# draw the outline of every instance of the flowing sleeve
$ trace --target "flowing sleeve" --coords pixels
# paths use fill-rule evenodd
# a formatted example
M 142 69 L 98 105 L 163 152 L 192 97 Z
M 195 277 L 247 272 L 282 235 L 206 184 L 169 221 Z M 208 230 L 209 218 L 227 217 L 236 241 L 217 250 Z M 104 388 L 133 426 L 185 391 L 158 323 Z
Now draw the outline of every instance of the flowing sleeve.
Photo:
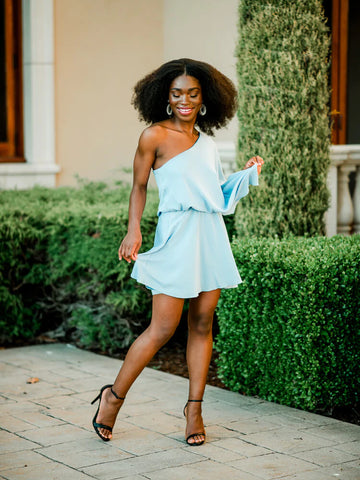
M 223 215 L 228 215 L 234 213 L 237 204 L 239 200 L 248 194 L 249 190 L 249 185 L 258 186 L 258 178 L 257 167 L 258 166 L 254 165 L 247 169 L 236 172 L 230 175 L 226 181 L 223 175 L 224 180 L 221 184 L 221 188 L 223 193 L 224 199 L 224 210 L 222 211 Z

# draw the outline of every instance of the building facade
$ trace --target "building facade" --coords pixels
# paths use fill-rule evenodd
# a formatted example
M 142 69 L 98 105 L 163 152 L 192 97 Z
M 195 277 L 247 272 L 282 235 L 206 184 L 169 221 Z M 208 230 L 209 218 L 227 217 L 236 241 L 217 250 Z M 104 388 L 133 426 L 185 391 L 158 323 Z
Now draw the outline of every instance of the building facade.
M 0 11 L 0 189 L 29 187 L 38 184 L 52 187 L 77 184 L 77 176 L 91 180 L 111 181 L 116 180 L 131 181 L 131 166 L 139 135 L 145 125 L 141 124 L 131 104 L 132 88 L 140 78 L 164 62 L 174 58 L 189 57 L 210 62 L 236 82 L 235 51 L 237 38 L 238 0 L 111 0 L 2 0 Z M 333 132 L 332 165 L 329 175 L 331 205 L 327 215 L 328 234 L 360 232 L 360 91 L 358 78 L 360 73 L 360 8 L 357 0 L 323 0 L 324 8 L 332 34 L 332 68 L 331 72 Z M 215 136 L 226 171 L 235 168 L 237 122 L 235 118 L 227 127 Z
M 140 123 L 131 103 L 132 89 L 138 80 L 165 61 L 175 58 L 186 57 L 200 59 L 212 63 L 235 81 L 235 56 L 237 0 L 183 0 L 180 5 L 173 0 L 35 0 L 3 0 L 4 36 L 9 51 L 3 53 L 3 61 L 18 83 L 16 92 L 5 92 L 5 96 L 23 97 L 20 108 L 8 102 L 7 120 L 17 111 L 20 121 L 12 127 L 13 145 L 20 137 L 23 141 L 2 155 L 0 149 L 0 188 L 27 188 L 35 184 L 58 186 L 76 184 L 76 176 L 94 180 L 131 180 L 130 170 L 139 135 L 145 125 Z M 234 142 L 236 138 L 236 119 L 229 128 L 219 133 L 218 140 Z M 19 65 L 10 68 L 10 56 L 18 58 Z M 7 140 L 6 121 L 3 121 L 2 140 Z M 14 38 L 20 42 L 15 45 L 9 32 L 11 23 Z M 20 23 L 21 27 L 15 30 L 13 26 Z

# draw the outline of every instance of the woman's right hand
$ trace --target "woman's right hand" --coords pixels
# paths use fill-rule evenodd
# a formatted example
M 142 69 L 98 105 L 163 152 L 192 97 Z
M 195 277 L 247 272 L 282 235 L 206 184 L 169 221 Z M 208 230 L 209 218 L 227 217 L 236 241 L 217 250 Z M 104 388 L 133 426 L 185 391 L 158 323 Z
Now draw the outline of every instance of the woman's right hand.
M 130 263 L 137 260 L 138 252 L 141 246 L 142 242 L 142 236 L 140 230 L 136 232 L 128 232 L 122 241 L 118 251 L 119 261 L 123 259 Z

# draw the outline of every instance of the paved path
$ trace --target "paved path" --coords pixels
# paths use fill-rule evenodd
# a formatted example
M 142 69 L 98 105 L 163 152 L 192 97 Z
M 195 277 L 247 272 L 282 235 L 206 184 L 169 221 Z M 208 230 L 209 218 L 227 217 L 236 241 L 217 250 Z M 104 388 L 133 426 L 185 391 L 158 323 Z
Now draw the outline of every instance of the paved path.
M 91 421 L 96 409 L 89 404 L 101 386 L 113 381 L 121 361 L 77 349 L 70 345 L 54 344 L 0 350 L 0 426 L 0 479 L 49 480 L 87 480 L 91 479 L 158 480 L 213 480 L 268 480 L 272 479 L 301 480 L 360 480 L 360 427 L 209 386 L 206 391 L 203 410 L 207 431 L 207 443 L 199 447 L 188 447 L 184 441 L 184 419 L 181 411 L 187 395 L 187 380 L 152 369 L 146 369 L 133 386 L 119 415 L 113 440 L 107 443 L 102 442 L 92 430 Z M 28 377 L 39 377 L 39 383 L 26 384 Z

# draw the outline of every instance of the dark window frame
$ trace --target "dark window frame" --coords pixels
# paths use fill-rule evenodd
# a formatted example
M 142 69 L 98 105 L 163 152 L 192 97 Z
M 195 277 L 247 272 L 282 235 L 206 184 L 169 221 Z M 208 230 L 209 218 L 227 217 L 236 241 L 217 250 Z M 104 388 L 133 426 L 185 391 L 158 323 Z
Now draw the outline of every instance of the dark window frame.
M 5 9 L 5 61 L 6 83 L 6 112 L 7 136 L 6 141 L 0 142 L 0 162 L 24 162 L 24 146 L 23 123 L 23 100 L 22 79 L 23 75 L 22 66 L 22 29 L 21 6 L 21 0 L 1 0 Z
M 331 140 L 332 144 L 347 144 L 347 99 L 348 45 L 348 22 L 349 0 L 333 0 L 332 5 L 332 23 L 331 27 L 332 33 L 331 79 L 332 88 L 331 101 L 331 113 L 333 121 Z

